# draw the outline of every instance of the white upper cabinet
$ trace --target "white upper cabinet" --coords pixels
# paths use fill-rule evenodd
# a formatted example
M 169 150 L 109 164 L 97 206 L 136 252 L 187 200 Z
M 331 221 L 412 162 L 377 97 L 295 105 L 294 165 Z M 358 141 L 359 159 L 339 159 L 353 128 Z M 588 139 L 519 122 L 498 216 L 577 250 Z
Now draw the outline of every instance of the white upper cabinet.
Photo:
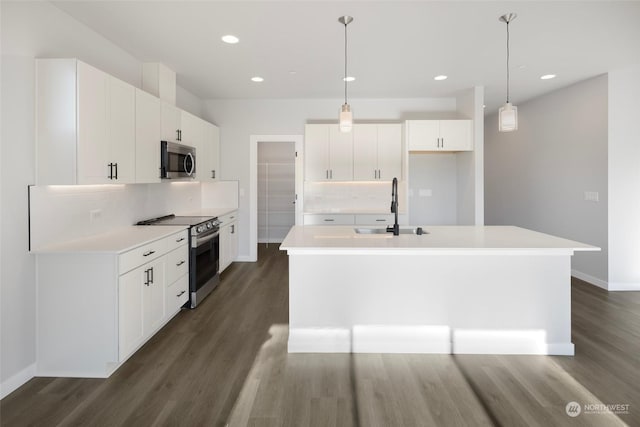
M 196 177 L 200 182 L 215 181 L 219 179 L 219 128 L 213 124 L 203 121 L 203 138 L 202 145 L 196 154 L 197 162 L 197 168 Z
M 37 184 L 83 184 L 132 183 L 135 179 L 135 88 L 95 68 L 74 59 L 37 59 L 36 64 L 36 96 Z
M 316 124 L 311 124 L 305 126 L 305 180 L 310 181 L 351 181 L 353 178 L 353 136 L 352 132 L 346 133 L 340 132 L 338 125 Z
M 159 153 L 161 137 L 161 101 L 156 97 L 136 88 L 136 153 L 135 157 L 136 165 L 135 171 L 136 179 L 136 183 L 156 183 L 161 181 L 160 176 L 160 153 Z
M 401 179 L 402 167 L 402 129 L 400 124 L 356 124 L 353 128 L 353 142 L 354 180 L 362 180 L 366 181 L 377 180 L 391 180 L 395 177 Z
M 461 120 L 410 120 L 406 122 L 406 128 L 409 151 L 473 151 L 472 128 L 472 120 L 463 119 Z
M 179 132 L 180 132 L 180 138 L 179 142 L 188 146 L 195 147 L 196 149 L 200 148 L 203 139 L 204 131 L 203 120 L 202 120 L 194 115 L 185 111 L 181 111 L 181 120 Z M 199 154 L 196 151 L 196 156 Z
M 161 111 L 161 140 L 172 142 L 181 142 L 181 116 L 182 118 L 181 110 L 176 107 L 165 102 L 162 102 Z
M 306 181 L 324 181 L 329 180 L 329 129 L 327 125 L 317 124 L 309 124 L 305 126 L 304 159 L 304 176 Z

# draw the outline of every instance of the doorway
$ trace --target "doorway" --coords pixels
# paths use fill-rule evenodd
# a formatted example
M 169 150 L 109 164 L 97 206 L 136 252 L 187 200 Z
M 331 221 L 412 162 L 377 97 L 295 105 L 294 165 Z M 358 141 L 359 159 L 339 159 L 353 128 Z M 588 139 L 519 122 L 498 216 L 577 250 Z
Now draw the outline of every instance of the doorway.
M 260 144 L 269 143 L 285 143 L 293 144 L 294 150 L 294 174 L 295 190 L 294 197 L 291 203 L 296 202 L 294 205 L 295 219 L 295 224 L 301 224 L 303 208 L 301 195 L 303 182 L 302 177 L 303 141 L 303 135 L 250 135 L 250 151 L 249 155 L 250 167 L 250 190 L 249 211 L 250 215 L 249 230 L 250 234 L 249 249 L 249 261 L 257 261 L 258 255 L 258 196 L 259 192 L 258 183 L 258 148 Z
M 257 158 L 258 190 L 258 243 L 265 243 L 268 247 L 269 243 L 281 243 L 284 239 L 292 226 L 295 225 L 295 143 L 291 141 L 283 142 L 259 141 Z

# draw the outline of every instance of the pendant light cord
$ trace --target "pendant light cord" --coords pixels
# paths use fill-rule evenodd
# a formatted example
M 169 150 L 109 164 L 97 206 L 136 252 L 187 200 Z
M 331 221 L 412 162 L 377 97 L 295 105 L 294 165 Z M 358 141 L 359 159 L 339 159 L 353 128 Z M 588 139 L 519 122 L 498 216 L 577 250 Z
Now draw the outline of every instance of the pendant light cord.
M 510 79 L 509 62 L 510 58 L 509 39 L 509 23 L 507 20 L 506 24 L 507 28 L 507 32 L 506 47 L 507 52 L 506 59 L 507 57 L 506 66 L 507 86 L 506 91 L 507 95 L 506 100 L 507 103 L 509 103 L 509 93 Z
M 345 22 L 344 26 L 345 30 L 345 41 L 344 58 L 345 62 L 344 69 L 344 82 L 345 100 L 345 104 L 347 104 L 347 25 L 349 25 Z

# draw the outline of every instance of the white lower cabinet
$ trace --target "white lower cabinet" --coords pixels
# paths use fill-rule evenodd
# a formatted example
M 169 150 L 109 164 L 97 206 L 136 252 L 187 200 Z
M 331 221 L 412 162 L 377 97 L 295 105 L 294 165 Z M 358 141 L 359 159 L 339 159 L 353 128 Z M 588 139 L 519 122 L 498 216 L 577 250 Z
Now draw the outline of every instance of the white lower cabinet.
M 219 218 L 220 224 L 220 252 L 219 271 L 222 272 L 234 261 L 235 261 L 238 255 L 238 232 L 237 211 L 234 211 Z
M 351 225 L 355 224 L 355 216 L 350 214 L 304 214 L 304 225 Z
M 142 345 L 179 311 L 188 298 L 188 230 L 182 231 L 148 242 L 121 253 L 105 252 L 75 252 L 38 254 L 37 327 L 37 342 L 38 350 L 36 375 L 43 376 L 83 377 L 108 377 Z

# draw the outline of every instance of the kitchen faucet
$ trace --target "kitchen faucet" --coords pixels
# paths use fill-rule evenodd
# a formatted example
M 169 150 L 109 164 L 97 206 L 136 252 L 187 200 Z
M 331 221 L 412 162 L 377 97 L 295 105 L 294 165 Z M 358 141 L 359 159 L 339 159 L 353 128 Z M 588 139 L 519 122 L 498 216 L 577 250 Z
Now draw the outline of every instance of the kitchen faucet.
M 392 183 L 392 193 L 391 212 L 395 214 L 395 220 L 393 226 L 388 226 L 386 230 L 388 232 L 393 232 L 393 236 L 399 236 L 400 232 L 398 221 L 398 181 L 396 177 L 394 177 Z

